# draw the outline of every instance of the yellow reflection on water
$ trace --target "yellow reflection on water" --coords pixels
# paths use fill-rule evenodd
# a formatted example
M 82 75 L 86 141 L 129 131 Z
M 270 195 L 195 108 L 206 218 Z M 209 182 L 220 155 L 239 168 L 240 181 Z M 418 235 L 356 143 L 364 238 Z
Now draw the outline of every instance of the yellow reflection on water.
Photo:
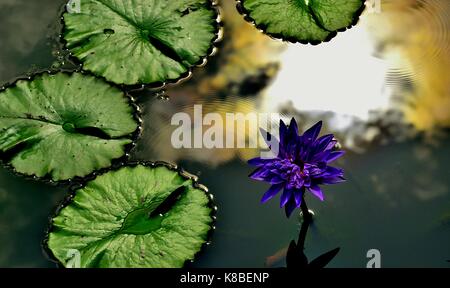
M 450 0 L 383 0 L 382 5 L 382 14 L 373 14 L 368 17 L 368 25 L 370 32 L 377 43 L 380 55 L 384 59 L 389 62 L 394 69 L 392 77 L 393 84 L 404 89 L 397 89 L 397 97 L 401 102 L 401 108 L 405 113 L 407 121 L 413 123 L 416 128 L 420 130 L 429 129 L 435 127 L 450 127 L 450 43 Z
M 353 116 L 366 121 L 372 111 L 381 111 L 394 108 L 405 113 L 405 122 L 410 122 L 419 130 L 432 128 L 438 126 L 447 128 L 450 124 L 450 38 L 449 34 L 450 24 L 450 0 L 383 0 L 381 4 L 379 13 L 365 11 L 357 26 L 340 34 L 330 42 L 317 46 L 290 44 L 281 61 L 281 69 L 278 77 L 268 92 L 267 107 L 275 107 L 290 100 L 296 110 L 303 111 L 331 111 L 337 114 Z

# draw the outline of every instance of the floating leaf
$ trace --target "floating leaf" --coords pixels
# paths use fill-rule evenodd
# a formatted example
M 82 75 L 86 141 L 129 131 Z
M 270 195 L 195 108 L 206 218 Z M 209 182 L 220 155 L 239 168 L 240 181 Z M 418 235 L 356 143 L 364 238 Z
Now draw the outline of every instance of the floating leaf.
M 217 37 L 218 29 L 217 20 L 218 16 L 216 8 L 211 0 L 82 0 L 79 13 L 71 13 L 67 12 L 63 15 L 65 27 L 64 38 L 68 47 L 83 64 L 85 69 L 116 83 L 129 85 L 158 83 L 181 78 L 187 74 L 192 66 L 199 64 L 212 51 L 213 43 Z
M 193 181 L 164 166 L 152 167 L 141 165 L 120 168 L 119 170 L 106 173 L 87 183 L 85 187 L 76 191 L 74 199 L 53 220 L 53 226 L 48 238 L 48 247 L 59 262 L 66 266 L 67 262 L 66 256 L 68 251 L 77 250 L 81 255 L 80 267 L 182 267 L 187 260 L 192 260 L 206 241 L 213 222 L 209 196 L 194 185 Z
M 240 0 L 237 7 L 253 22 L 267 34 L 293 42 L 317 44 L 328 41 L 336 35 L 338 31 L 350 27 L 356 23 L 364 8 L 364 0 Z
M 59 73 L 54 75 L 46 74 L 37 75 L 33 80 L 20 80 L 10 87 L 0 93 L 0 154 L 3 160 L 14 168 L 16 172 L 32 176 L 43 177 L 49 176 L 54 181 L 66 180 L 77 176 L 82 178 L 97 169 L 109 167 L 112 160 L 124 156 L 127 145 L 132 143 L 132 135 L 138 126 L 130 100 L 123 92 L 94 77 L 77 73 L 71 74 Z

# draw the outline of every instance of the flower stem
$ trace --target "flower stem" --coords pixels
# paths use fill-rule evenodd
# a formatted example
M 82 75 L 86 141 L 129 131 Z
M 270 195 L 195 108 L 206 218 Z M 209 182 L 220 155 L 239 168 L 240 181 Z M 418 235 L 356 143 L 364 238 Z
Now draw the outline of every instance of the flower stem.
M 301 208 L 302 213 L 304 221 L 311 222 L 312 218 L 312 214 L 310 213 L 305 201 L 304 197 L 303 197 L 300 208 Z
M 307 207 L 305 199 L 303 197 L 301 204 L 301 209 L 303 217 L 303 220 L 299 234 L 297 245 L 298 249 L 302 251 L 304 250 L 304 245 L 307 233 L 309 226 L 312 221 L 312 216 Z

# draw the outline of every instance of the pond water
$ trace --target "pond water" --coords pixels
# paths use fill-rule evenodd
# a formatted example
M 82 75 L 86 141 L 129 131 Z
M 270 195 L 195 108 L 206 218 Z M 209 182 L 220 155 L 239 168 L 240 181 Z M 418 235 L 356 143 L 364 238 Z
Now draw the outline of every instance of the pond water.
M 221 113 L 244 112 L 280 112 L 283 118 L 295 116 L 303 128 L 322 118 L 327 130 L 336 134 L 348 153 L 338 164 L 346 170 L 347 183 L 325 187 L 325 203 L 308 195 L 306 200 L 316 216 L 306 238 L 305 253 L 310 259 L 339 246 L 341 250 L 328 267 L 365 267 L 369 259 L 365 256 L 370 249 L 379 249 L 382 267 L 450 267 L 450 134 L 450 80 L 448 71 L 450 62 L 450 3 L 446 0 L 422 0 L 381 1 L 381 13 L 365 14 L 359 25 L 320 48 L 282 43 L 266 37 L 241 20 L 232 8 L 234 0 L 223 0 L 225 35 L 220 51 L 206 67 L 194 70 L 194 77 L 184 85 L 167 88 L 166 97 L 159 97 L 152 91 L 133 92 L 143 110 L 144 132 L 131 156 L 137 160 L 163 160 L 177 163 L 186 170 L 198 176 L 214 195 L 218 210 L 216 228 L 211 243 L 191 265 L 197 267 L 278 267 L 284 265 L 284 252 L 290 241 L 297 238 L 300 220 L 298 213 L 287 220 L 277 201 L 261 205 L 260 198 L 268 186 L 247 178 L 252 169 L 245 161 L 259 153 L 254 149 L 173 149 L 170 144 L 172 114 L 179 112 L 192 113 L 194 105 L 202 104 L 204 111 Z M 66 195 L 67 187 L 57 187 L 21 178 L 2 167 L 0 174 L 0 267 L 56 267 L 44 255 L 41 247 L 50 214 Z M 0 0 L 0 82 L 5 83 L 27 74 L 51 67 L 71 67 L 59 49 L 57 38 L 62 0 Z M 314 90 L 314 85 L 330 86 Z M 356 52 L 346 51 L 351 46 Z

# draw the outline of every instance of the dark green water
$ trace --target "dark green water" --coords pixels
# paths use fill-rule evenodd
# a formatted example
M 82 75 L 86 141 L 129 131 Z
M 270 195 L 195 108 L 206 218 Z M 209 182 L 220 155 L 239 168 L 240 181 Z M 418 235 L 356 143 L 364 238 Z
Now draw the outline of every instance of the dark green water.
M 345 168 L 348 181 L 343 184 L 326 187 L 326 199 L 323 203 L 308 196 L 308 204 L 316 215 L 313 227 L 309 231 L 306 243 L 306 255 L 311 259 L 336 247 L 341 247 L 341 251 L 329 266 L 334 267 L 365 267 L 368 260 L 365 255 L 369 249 L 380 249 L 382 267 L 449 267 L 450 253 L 450 145 L 448 132 L 444 134 L 431 144 L 419 137 L 398 143 L 386 145 L 370 145 L 364 154 L 349 153 L 339 164 Z M 286 247 L 291 240 L 297 238 L 299 217 L 293 217 L 287 221 L 276 200 L 262 206 L 259 201 L 267 185 L 249 180 L 247 175 L 253 170 L 242 161 L 236 159 L 213 166 L 202 161 L 184 159 L 178 163 L 187 170 L 200 176 L 200 182 L 206 185 L 214 195 L 219 208 L 217 226 L 212 242 L 194 263 L 194 267 L 263 267 L 267 257 Z M 0 267 L 55 267 L 45 258 L 40 245 L 52 211 L 65 196 L 67 189 L 23 179 L 2 168 L 0 172 Z M 56 60 L 53 47 L 60 7 L 64 1 L 48 0 L 35 1 L 17 0 L 0 0 L 0 82 L 6 82 L 36 69 L 50 67 Z M 146 129 L 133 157 L 146 160 L 167 160 L 152 148 L 153 130 Z M 148 113 L 143 116 L 148 126 L 156 123 L 152 114 Z M 158 102 L 158 108 L 174 109 L 169 102 Z M 152 101 L 142 101 L 143 105 L 151 105 Z M 277 265 L 282 265 L 284 260 L 280 257 Z M 217 150 L 218 156 L 225 151 Z

